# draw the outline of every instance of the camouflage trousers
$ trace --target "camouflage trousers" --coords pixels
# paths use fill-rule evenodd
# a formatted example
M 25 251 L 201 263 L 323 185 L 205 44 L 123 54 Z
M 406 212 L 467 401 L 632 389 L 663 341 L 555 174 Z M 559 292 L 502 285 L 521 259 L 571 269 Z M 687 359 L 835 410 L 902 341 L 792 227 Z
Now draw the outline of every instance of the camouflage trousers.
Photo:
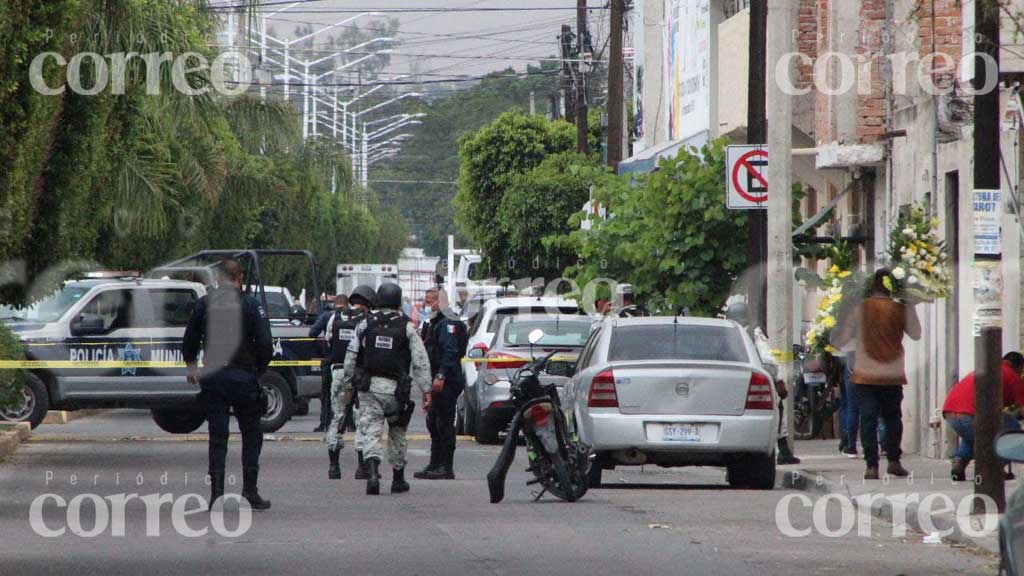
M 399 407 L 393 394 L 381 394 L 370 392 L 366 392 L 359 395 L 360 406 L 359 431 L 363 439 L 363 452 L 365 458 L 375 458 L 382 462 L 384 449 L 385 435 L 387 433 L 387 442 L 388 460 L 393 468 L 404 468 L 407 462 L 406 457 L 408 445 L 406 435 L 407 429 L 388 425 L 388 416 L 392 416 L 398 413 Z
M 340 450 L 344 448 L 344 430 L 339 430 L 345 413 L 345 407 L 347 400 L 347 395 L 356 393 L 351 388 L 347 391 L 343 389 L 344 371 L 342 365 L 337 364 L 332 371 L 331 404 L 333 413 L 332 420 L 325 433 L 325 442 L 330 450 Z M 360 428 L 357 424 L 355 436 L 355 447 L 357 451 L 363 451 L 363 440 Z M 354 410 L 354 417 L 358 418 L 358 410 Z

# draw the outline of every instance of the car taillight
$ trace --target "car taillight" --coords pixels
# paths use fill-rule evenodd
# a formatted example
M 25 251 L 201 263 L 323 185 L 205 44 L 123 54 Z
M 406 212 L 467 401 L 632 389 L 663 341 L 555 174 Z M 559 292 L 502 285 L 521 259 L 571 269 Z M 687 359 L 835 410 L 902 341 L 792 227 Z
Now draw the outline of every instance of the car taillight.
M 775 410 L 773 399 L 772 388 L 772 382 L 768 377 L 758 372 L 753 372 L 750 379 L 745 408 L 747 410 Z
M 487 367 L 491 369 L 517 369 L 528 364 L 528 359 L 513 355 L 499 352 L 495 352 L 487 355 Z
M 549 408 L 545 405 L 539 404 L 532 407 L 529 411 L 529 416 L 536 427 L 544 427 L 547 425 L 550 413 Z
M 612 370 L 608 369 L 601 372 L 594 376 L 590 389 L 588 399 L 588 406 L 595 408 L 616 408 L 619 406 L 616 392 L 614 375 Z

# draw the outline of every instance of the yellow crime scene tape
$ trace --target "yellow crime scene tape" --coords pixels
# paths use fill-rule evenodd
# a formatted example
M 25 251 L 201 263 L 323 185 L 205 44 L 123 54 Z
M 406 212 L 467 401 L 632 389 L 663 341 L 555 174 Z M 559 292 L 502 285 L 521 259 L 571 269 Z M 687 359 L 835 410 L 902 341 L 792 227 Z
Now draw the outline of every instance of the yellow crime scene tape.
M 779 362 L 792 362 L 796 359 L 794 352 L 790 350 L 790 351 L 776 349 L 772 349 L 771 353 L 774 359 Z
M 83 361 L 61 360 L 0 360 L 0 369 L 106 369 L 129 368 L 185 368 L 185 362 L 165 361 Z M 282 360 L 270 362 L 269 367 L 320 367 L 322 360 Z
M 475 364 L 484 363 L 495 364 L 518 363 L 524 363 L 532 361 L 528 359 L 518 358 L 463 358 L 461 362 L 467 364 L 473 363 Z M 555 362 L 576 361 L 576 358 L 570 357 L 563 357 L 555 356 L 550 359 Z
M 24 346 L 32 348 L 37 347 L 68 346 L 80 347 L 83 346 L 119 346 L 130 345 L 137 346 L 144 345 L 148 346 L 159 345 L 165 345 L 171 343 L 179 343 L 181 339 L 170 338 L 162 340 L 106 342 L 74 342 L 72 345 L 65 342 L 22 342 Z M 318 338 L 304 337 L 296 337 L 292 338 L 274 338 L 275 341 L 284 342 L 313 342 L 323 339 Z

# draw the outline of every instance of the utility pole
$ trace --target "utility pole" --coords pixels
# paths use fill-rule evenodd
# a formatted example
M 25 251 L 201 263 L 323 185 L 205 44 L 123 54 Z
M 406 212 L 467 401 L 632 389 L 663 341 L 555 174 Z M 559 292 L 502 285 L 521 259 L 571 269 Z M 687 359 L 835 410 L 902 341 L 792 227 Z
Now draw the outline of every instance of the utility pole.
M 747 124 L 748 128 L 747 144 L 765 144 L 767 140 L 766 97 L 766 60 L 768 13 L 767 0 L 751 0 L 750 5 L 748 92 Z M 764 304 L 767 296 L 766 257 L 767 240 L 766 211 L 761 209 L 748 211 L 748 249 L 749 267 L 754 273 L 748 275 L 750 283 L 747 296 L 748 306 L 752 320 L 763 328 L 767 325 L 767 309 Z
M 575 75 L 577 130 L 577 146 L 580 154 L 589 154 L 588 135 L 588 107 L 586 95 L 587 90 L 586 73 L 582 60 L 587 51 L 590 44 L 587 17 L 587 0 L 577 0 L 577 37 L 576 60 L 573 64 Z
M 783 368 L 782 378 L 788 385 L 792 377 L 792 346 L 794 339 L 793 317 L 792 206 L 792 130 L 793 108 L 792 97 L 783 91 L 783 79 L 791 82 L 794 76 L 792 60 L 785 57 L 794 50 L 792 32 L 795 28 L 797 11 L 795 5 L 800 0 L 768 0 L 767 71 L 767 109 L 771 115 L 767 125 L 767 140 L 770 156 L 768 169 L 767 248 L 767 281 L 772 287 L 767 296 L 767 332 L 773 352 Z M 793 421 L 792 398 L 791 393 L 787 398 L 785 412 L 791 430 Z M 780 62 L 790 62 L 789 67 L 779 67 Z
M 564 116 L 565 120 L 574 124 L 576 120 L 575 105 L 576 100 L 573 88 L 573 72 L 570 60 L 572 59 L 572 46 L 573 34 L 569 25 L 564 25 L 561 27 L 560 42 L 560 51 L 562 63 L 562 97 L 564 104 L 565 111 Z
M 1005 489 L 1000 461 L 994 451 L 994 442 L 1002 427 L 1002 363 L 1001 359 L 1002 329 L 1000 322 L 980 328 L 975 339 L 975 375 L 976 379 L 975 398 L 975 493 L 993 498 L 1000 512 L 1005 511 Z M 998 73 L 1000 34 L 998 17 L 985 7 L 989 3 L 976 1 L 974 6 L 976 27 L 975 33 L 974 88 L 978 92 L 974 98 L 975 125 L 974 130 L 974 190 L 1000 190 L 1000 145 L 1001 137 L 1000 114 L 1000 92 L 998 86 L 986 93 L 981 93 L 989 79 L 987 65 L 977 57 L 984 54 L 995 60 Z M 1001 256 L 979 256 L 975 259 L 993 261 L 1000 267 Z M 976 510 L 980 510 L 979 498 L 974 500 Z
M 625 7 L 625 0 L 610 0 L 611 5 L 610 18 L 610 58 L 608 70 L 608 102 L 607 109 L 608 123 L 607 164 L 615 170 L 623 159 L 624 103 L 623 26 Z

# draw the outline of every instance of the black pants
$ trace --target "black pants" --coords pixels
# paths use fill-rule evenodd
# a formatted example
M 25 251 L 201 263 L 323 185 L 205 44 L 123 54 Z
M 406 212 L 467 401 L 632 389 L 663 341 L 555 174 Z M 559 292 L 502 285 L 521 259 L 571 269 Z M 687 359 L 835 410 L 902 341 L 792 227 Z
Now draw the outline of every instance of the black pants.
M 440 465 L 451 466 L 456 443 L 455 416 L 457 399 L 463 388 L 459 383 L 447 383 L 441 393 L 435 393 L 431 395 L 431 404 L 428 410 L 426 420 L 427 428 L 431 436 L 431 448 L 432 460 Z
M 891 462 L 897 462 L 902 458 L 901 443 L 903 430 L 901 404 L 903 397 L 903 387 L 899 385 L 891 386 L 868 385 L 856 384 L 857 401 L 860 413 L 860 436 L 867 466 L 877 466 L 879 461 L 878 432 L 879 418 L 885 423 L 886 429 L 885 441 L 887 459 Z
M 320 398 L 320 425 L 325 428 L 330 425 L 333 418 L 331 391 L 332 385 L 332 364 L 322 364 L 322 382 Z
M 225 470 L 229 433 L 229 409 L 233 409 L 240 428 L 242 439 L 242 469 L 258 469 L 263 437 L 259 427 L 263 406 L 259 396 L 257 377 L 254 373 L 232 368 L 225 368 L 203 379 L 201 383 L 202 394 L 209 428 L 209 474 L 214 475 L 223 475 Z

